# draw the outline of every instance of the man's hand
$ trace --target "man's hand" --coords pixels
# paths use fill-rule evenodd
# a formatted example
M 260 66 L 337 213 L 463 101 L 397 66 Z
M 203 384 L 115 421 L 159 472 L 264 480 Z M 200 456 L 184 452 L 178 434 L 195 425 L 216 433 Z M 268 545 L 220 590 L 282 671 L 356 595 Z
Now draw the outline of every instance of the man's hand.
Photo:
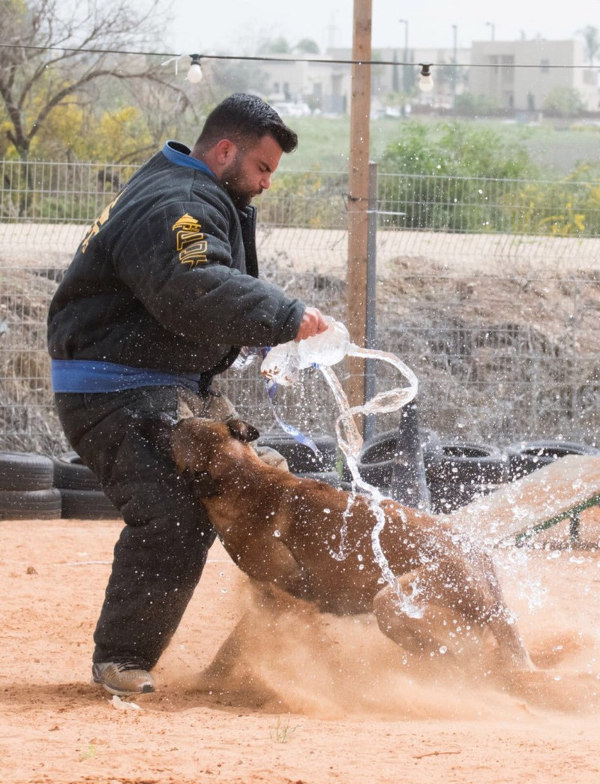
M 307 307 L 303 315 L 295 340 L 302 340 L 321 333 L 327 329 L 328 325 L 322 313 L 317 308 L 311 307 Z

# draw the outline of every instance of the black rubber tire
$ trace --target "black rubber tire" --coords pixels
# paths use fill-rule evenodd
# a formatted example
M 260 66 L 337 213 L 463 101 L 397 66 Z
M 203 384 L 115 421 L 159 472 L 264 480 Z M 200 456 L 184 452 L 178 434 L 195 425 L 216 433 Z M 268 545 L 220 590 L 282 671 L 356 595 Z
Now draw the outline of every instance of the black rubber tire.
M 392 479 L 393 473 L 393 461 L 397 453 L 399 435 L 397 430 L 390 430 L 368 440 L 363 446 L 358 459 L 358 465 L 360 476 L 373 486 L 387 489 Z M 439 437 L 435 431 L 424 429 L 419 429 L 419 440 L 423 454 L 427 448 L 431 448 L 439 443 Z M 351 483 L 353 477 L 344 461 L 342 479 L 346 482 Z
M 53 458 L 54 468 L 54 486 L 60 489 L 79 490 L 101 490 L 100 485 L 94 473 L 82 461 L 79 455 L 74 450 Z
M 122 519 L 121 513 L 101 490 L 73 490 L 65 489 L 60 491 L 62 498 L 62 518 L 77 519 Z
M 424 457 L 427 482 L 430 494 L 431 510 L 435 513 L 447 513 L 466 505 L 479 496 L 489 494 L 509 480 L 508 459 L 504 452 L 493 446 L 462 442 L 452 442 L 440 440 L 429 444 L 425 449 Z
M 280 433 L 266 433 L 257 440 L 257 446 L 267 446 L 276 450 L 286 459 L 289 469 L 292 473 L 320 471 L 329 471 L 335 468 L 337 455 L 337 443 L 333 437 L 326 435 L 316 435 L 310 436 L 320 451 L 320 455 L 316 455 L 309 447 L 296 441 L 292 436 Z
M 515 481 L 553 462 L 557 459 L 573 454 L 580 455 L 600 455 L 600 450 L 594 447 L 585 444 L 558 440 L 554 441 L 543 440 L 516 443 L 509 445 L 506 449 L 510 481 Z
M 0 491 L 0 520 L 31 519 L 61 519 L 61 492 L 53 487 L 39 490 L 24 490 Z
M 497 447 L 479 444 L 458 442 L 442 441 L 433 444 L 425 450 L 425 464 L 428 483 L 444 481 L 457 484 L 496 485 L 508 481 L 509 477 L 507 456 Z
M 51 458 L 32 453 L 0 452 L 0 490 L 15 491 L 30 491 L 51 489 L 53 485 L 53 462 Z
M 377 435 L 365 442 L 361 450 L 358 461 L 358 467 L 361 478 L 372 486 L 380 488 L 389 486 L 392 480 L 393 468 L 393 461 L 398 458 L 399 436 L 398 430 L 394 429 Z
M 434 482 L 429 485 L 431 504 L 431 511 L 436 514 L 446 514 L 470 503 L 474 500 L 482 496 L 488 495 L 498 489 L 499 485 L 490 484 L 486 485 L 476 484 L 460 485 L 456 485 L 446 482 Z

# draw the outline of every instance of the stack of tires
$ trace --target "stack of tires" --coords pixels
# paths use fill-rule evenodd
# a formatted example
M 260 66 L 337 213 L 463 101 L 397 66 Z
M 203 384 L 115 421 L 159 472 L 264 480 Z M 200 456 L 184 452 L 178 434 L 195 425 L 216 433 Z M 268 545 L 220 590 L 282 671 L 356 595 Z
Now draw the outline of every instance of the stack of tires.
M 527 441 L 511 444 L 507 449 L 509 480 L 515 481 L 552 462 L 568 455 L 600 455 L 600 450 L 586 444 L 557 440 L 555 441 Z
M 508 458 L 499 448 L 482 444 L 446 441 L 438 440 L 430 444 L 425 450 L 425 470 L 431 498 L 431 510 L 435 513 L 447 513 L 467 504 L 476 498 L 490 493 L 509 480 Z
M 122 515 L 103 492 L 93 472 L 83 464 L 80 457 L 74 452 L 68 452 L 60 456 L 53 458 L 54 478 L 54 485 L 60 493 L 62 500 L 62 518 L 91 519 L 119 519 Z
M 0 520 L 19 519 L 53 519 L 61 517 L 61 492 L 53 487 L 53 463 L 50 458 L 30 453 L 0 452 Z

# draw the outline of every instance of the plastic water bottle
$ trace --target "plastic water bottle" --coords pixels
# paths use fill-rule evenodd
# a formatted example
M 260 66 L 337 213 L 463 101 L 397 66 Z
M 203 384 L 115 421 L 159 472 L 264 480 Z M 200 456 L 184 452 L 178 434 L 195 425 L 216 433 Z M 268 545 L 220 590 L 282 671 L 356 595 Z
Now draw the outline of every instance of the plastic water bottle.
M 315 365 L 333 366 L 345 358 L 350 346 L 350 337 L 347 329 L 344 324 L 329 317 L 325 317 L 329 327 L 324 332 L 310 337 L 297 343 L 301 369 Z
M 297 344 L 295 341 L 277 345 L 269 350 L 261 365 L 261 372 L 266 379 L 285 386 L 294 384 L 298 377 L 300 368 L 300 363 Z
M 261 372 L 267 379 L 282 385 L 291 385 L 296 381 L 300 370 L 315 365 L 331 366 L 341 361 L 347 354 L 351 344 L 348 331 L 343 324 L 329 317 L 325 317 L 329 327 L 323 332 L 300 341 L 293 341 L 273 347 L 266 356 L 261 365 Z

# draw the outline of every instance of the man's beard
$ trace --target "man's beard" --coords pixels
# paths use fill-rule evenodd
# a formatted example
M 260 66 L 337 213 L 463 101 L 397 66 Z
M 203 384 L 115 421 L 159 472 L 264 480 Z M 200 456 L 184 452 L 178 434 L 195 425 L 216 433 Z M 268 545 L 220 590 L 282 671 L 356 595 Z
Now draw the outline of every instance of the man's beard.
M 242 170 L 242 165 L 243 159 L 242 155 L 238 153 L 228 168 L 224 170 L 220 178 L 220 182 L 227 192 L 235 205 L 239 209 L 243 209 L 249 205 L 252 199 L 257 193 L 239 185 L 243 181 Z
M 250 204 L 254 194 L 249 193 L 246 191 L 237 190 L 228 183 L 223 183 L 225 188 L 225 189 L 236 207 L 241 210 L 245 208 Z

